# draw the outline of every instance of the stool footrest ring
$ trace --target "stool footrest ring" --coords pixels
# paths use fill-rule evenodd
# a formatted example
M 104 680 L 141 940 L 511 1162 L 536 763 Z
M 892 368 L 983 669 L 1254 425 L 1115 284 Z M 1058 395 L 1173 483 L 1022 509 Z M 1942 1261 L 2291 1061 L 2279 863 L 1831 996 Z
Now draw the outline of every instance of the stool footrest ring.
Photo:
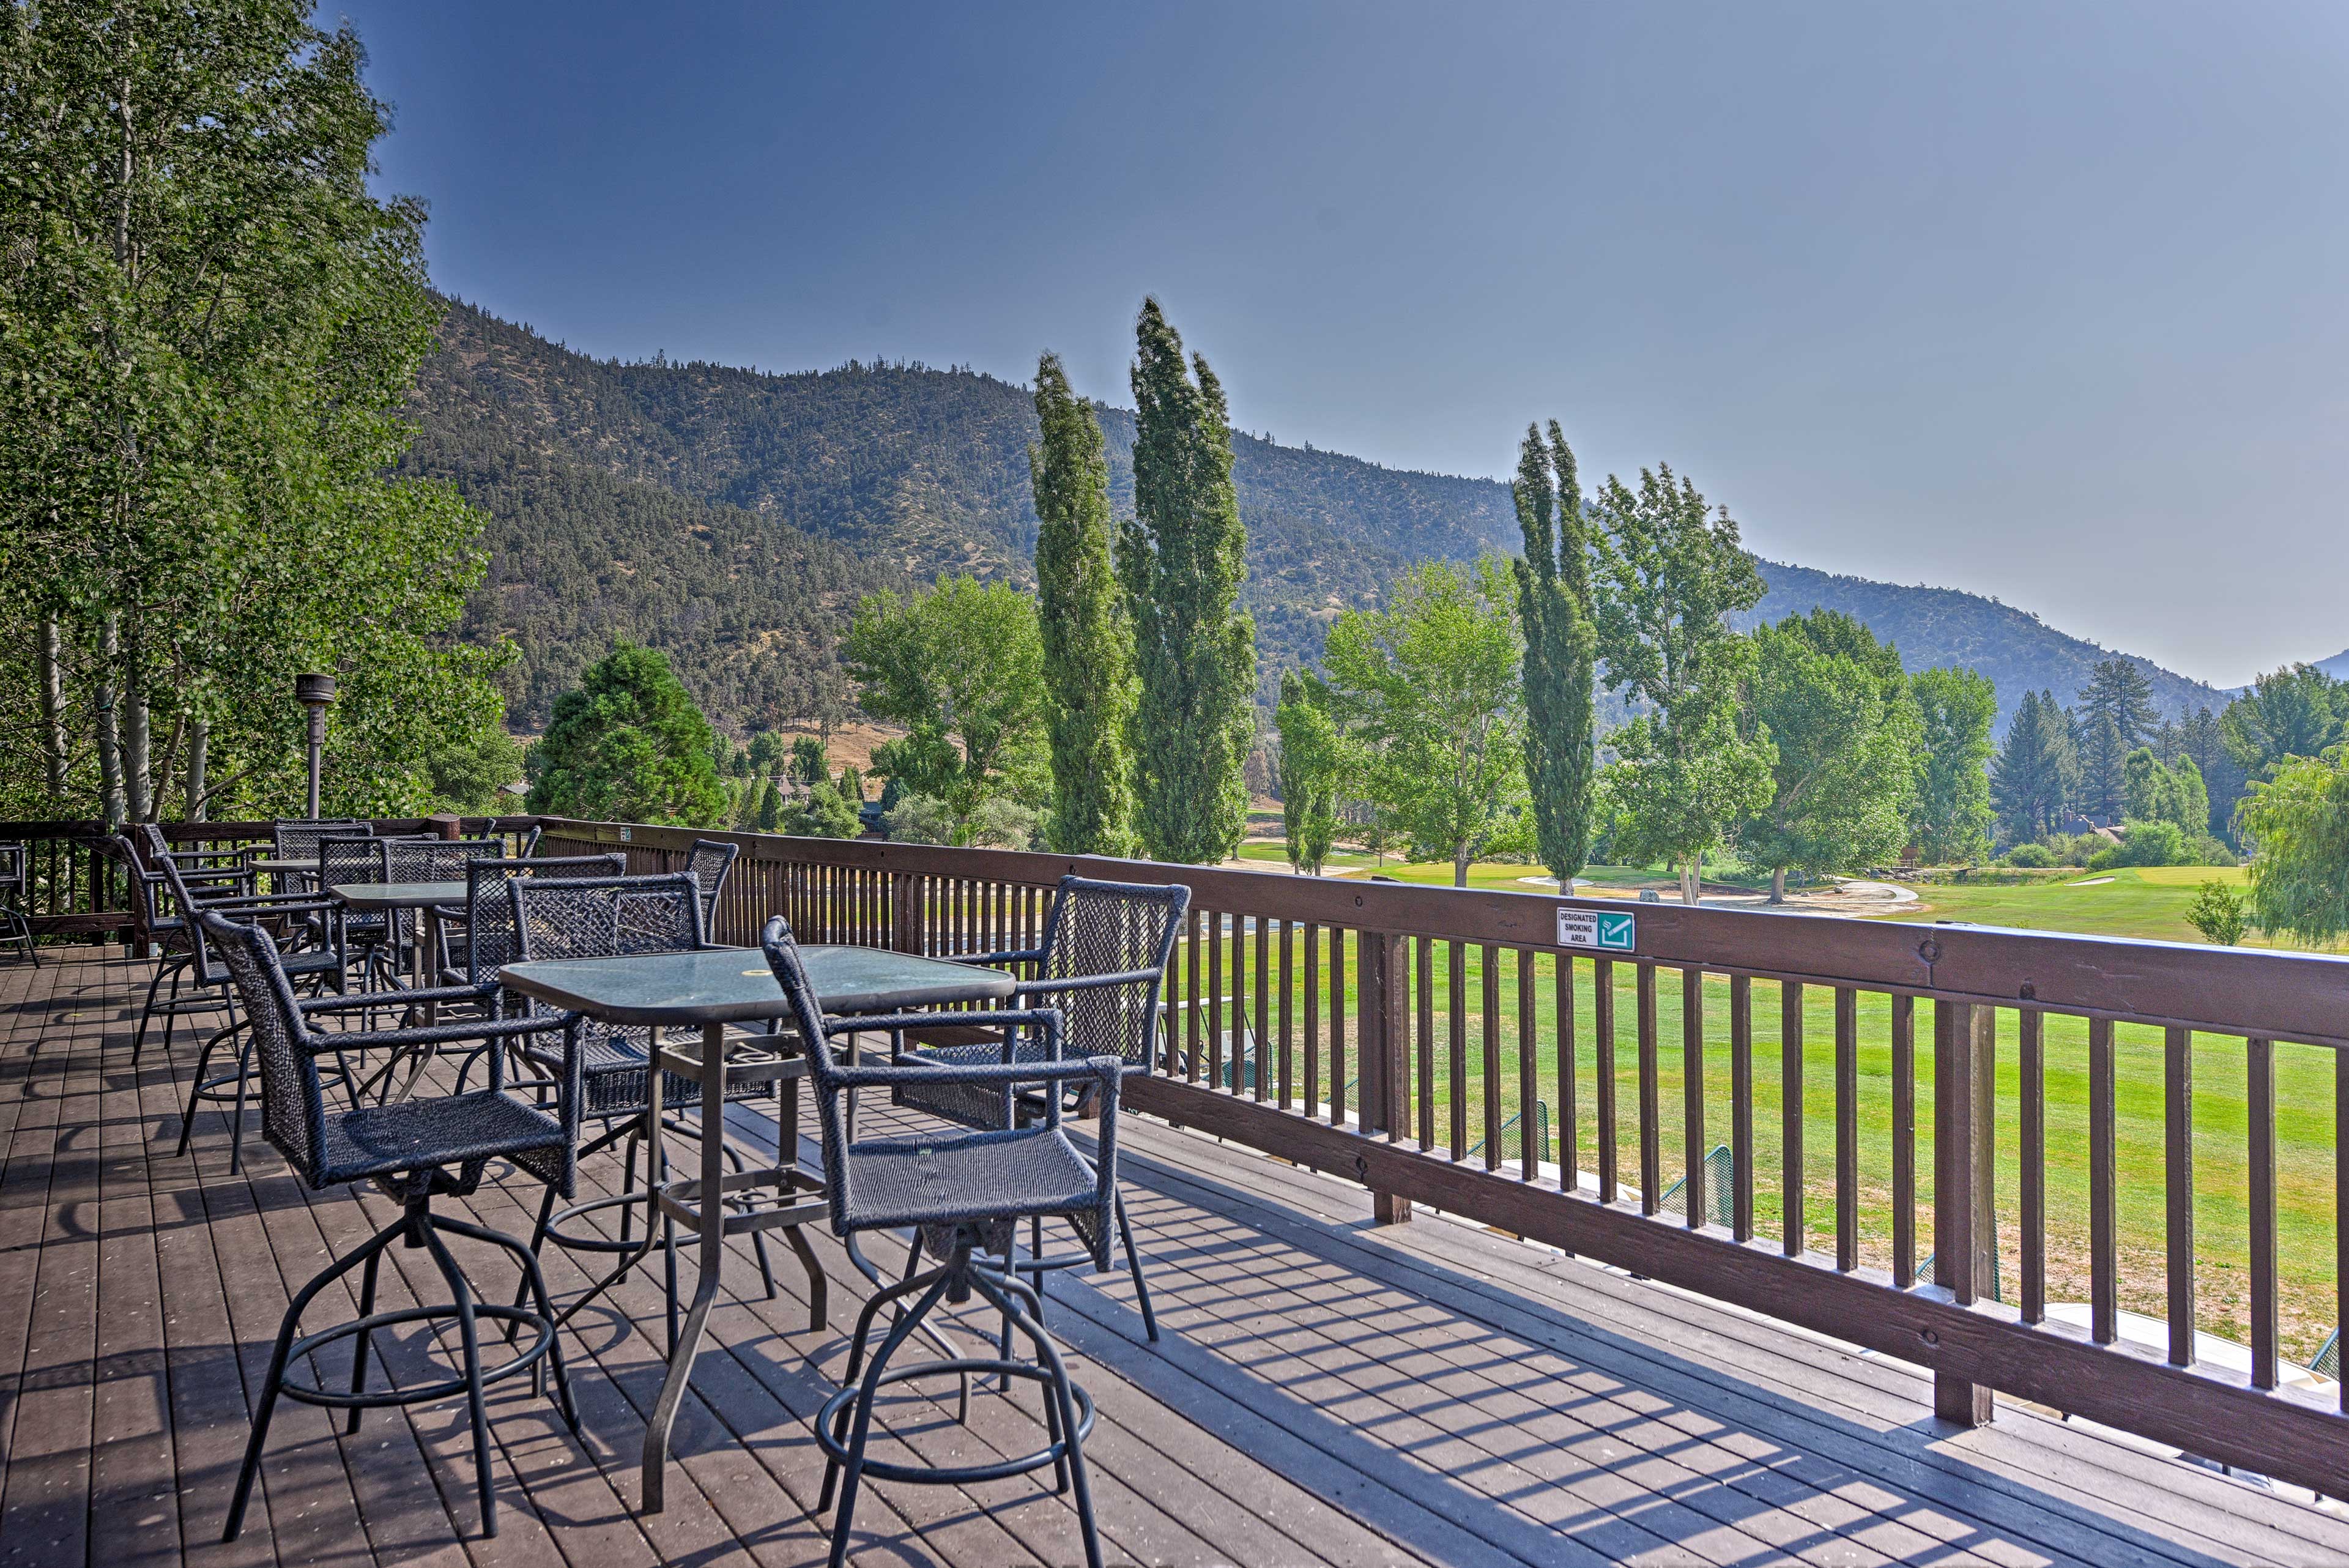
M 1062 1434 L 1059 1439 L 1029 1454 L 985 1464 L 948 1467 L 905 1465 L 866 1457 L 860 1467 L 864 1477 L 917 1484 L 957 1484 L 998 1480 L 1038 1470 L 1064 1460 L 1071 1451 L 1070 1434 Z M 925 1377 L 977 1374 L 1019 1377 L 1049 1386 L 1053 1379 L 1050 1370 L 1032 1363 L 996 1358 L 957 1358 L 884 1370 L 875 1387 Z M 831 1460 L 844 1464 L 850 1459 L 847 1446 L 833 1432 L 842 1415 L 862 1392 L 862 1378 L 837 1391 L 817 1412 L 813 1423 L 816 1440 Z M 1094 1418 L 1093 1403 L 1085 1389 L 1072 1382 L 1069 1389 L 1078 1411 L 1074 1440 L 1080 1443 L 1092 1433 Z

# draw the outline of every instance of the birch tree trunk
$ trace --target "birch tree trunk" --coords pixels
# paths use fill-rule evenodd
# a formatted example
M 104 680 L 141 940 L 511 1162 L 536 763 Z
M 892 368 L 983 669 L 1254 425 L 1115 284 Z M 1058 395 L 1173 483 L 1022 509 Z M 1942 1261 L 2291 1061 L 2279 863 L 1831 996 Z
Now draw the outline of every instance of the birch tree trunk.
M 208 758 L 209 724 L 205 720 L 196 719 L 191 723 L 189 733 L 184 787 L 186 820 L 199 822 L 207 820 L 206 791 L 207 787 L 206 772 Z
M 65 815 L 64 803 L 67 783 L 68 737 L 65 729 L 61 633 L 55 617 L 44 617 L 38 629 L 37 653 L 41 738 L 46 785 L 54 815 Z
M 150 709 L 140 674 L 136 648 L 124 662 L 121 699 L 120 739 L 125 802 L 129 820 L 146 822 L 155 818 Z
M 122 761 L 116 711 L 115 667 L 119 653 L 119 621 L 111 612 L 104 618 L 95 693 L 95 721 L 100 774 L 101 815 L 110 828 L 126 821 Z

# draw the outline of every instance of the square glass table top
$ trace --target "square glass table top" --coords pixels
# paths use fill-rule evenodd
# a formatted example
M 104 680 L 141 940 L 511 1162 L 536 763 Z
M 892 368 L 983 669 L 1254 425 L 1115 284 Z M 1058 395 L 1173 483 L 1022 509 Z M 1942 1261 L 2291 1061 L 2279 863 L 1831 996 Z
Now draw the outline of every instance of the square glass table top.
M 725 1023 L 781 1016 L 788 1007 L 760 949 L 722 948 L 637 956 L 521 961 L 502 967 L 501 983 L 548 1005 L 616 1023 L 669 1025 Z M 1009 996 L 1018 982 L 1006 971 L 885 950 L 843 945 L 806 945 L 801 950 L 819 1001 L 830 1015 L 874 1014 L 958 1002 L 999 1000 Z
M 468 883 L 460 880 L 408 883 L 366 883 L 336 885 L 330 889 L 332 896 L 355 909 L 419 909 L 440 906 L 461 906 L 468 900 Z

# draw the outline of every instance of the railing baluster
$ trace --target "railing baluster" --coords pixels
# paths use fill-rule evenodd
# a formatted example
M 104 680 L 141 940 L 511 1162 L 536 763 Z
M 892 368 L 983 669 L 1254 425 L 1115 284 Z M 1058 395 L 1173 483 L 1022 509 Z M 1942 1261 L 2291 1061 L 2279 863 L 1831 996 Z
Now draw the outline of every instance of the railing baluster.
M 1206 1022 L 1207 1082 L 1215 1087 L 1224 1085 L 1224 1008 L 1223 914 L 1210 909 L 1205 917 L 1208 936 L 1206 989 Z
M 2196 1344 L 2193 1159 L 2192 1031 L 2172 1026 L 2165 1030 L 2164 1053 L 2166 1158 L 2165 1172 L 2168 1359 L 2173 1366 L 2193 1366 Z
M 1497 948 L 1488 942 L 1480 949 L 1482 1139 L 1485 1169 L 1498 1169 L 1501 1116 L 1501 1074 L 1499 1055 L 1500 992 Z
M 1294 986 L 1293 956 L 1296 932 L 1294 920 L 1280 921 L 1278 964 L 1279 968 L 1278 1102 L 1283 1110 L 1291 1108 L 1294 1101 Z
M 1413 939 L 1417 1016 L 1414 1048 L 1415 1089 L 1418 1098 L 1416 1129 L 1418 1141 L 1423 1150 L 1434 1147 L 1434 1080 L 1433 946 L 1432 939 L 1423 936 Z
M 2276 1388 L 2279 1355 L 2276 1109 L 2272 1041 L 2253 1037 L 2246 1041 L 2248 1147 L 2250 1172 L 2250 1333 L 2252 1360 L 2251 1386 L 2263 1389 Z
M 1914 997 L 1904 993 L 1891 997 L 1892 1019 L 1891 1060 L 1892 1077 L 1893 1249 L 1893 1276 L 1896 1286 L 1906 1291 L 1916 1283 L 1916 1242 Z
M 1836 1240 L 1837 1270 L 1848 1272 L 1858 1266 L 1857 1082 L 1857 993 L 1851 987 L 1837 987 L 1835 993 L 1836 1054 L 1835 1103 L 1836 1130 Z
M 1341 928 L 1331 928 L 1330 947 L 1330 954 L 1329 1015 L 1330 1036 L 1330 1064 L 1329 1078 L 1330 1123 L 1333 1126 L 1343 1126 L 1346 1114 L 1346 992 L 1345 930 Z
M 1467 1148 L 1467 1107 L 1465 976 L 1465 945 L 1456 938 L 1447 942 L 1448 957 L 1447 1032 L 1449 1083 L 1449 1158 L 1455 1162 L 1464 1159 Z
M 2045 1320 L 2045 1168 L 2044 1014 L 2036 1009 L 2024 1009 L 2019 1013 L 2021 1262 L 2022 1321 L 2038 1324 Z
M 1708 1218 L 1703 1028 L 1702 970 L 1687 966 L 1682 969 L 1683 1110 L 1686 1169 L 1684 1191 L 1688 1227 L 1701 1230 Z
M 1578 1127 L 1577 1113 L 1577 1040 L 1573 965 L 1569 955 L 1562 950 L 1554 955 L 1554 979 L 1557 1109 L 1557 1123 L 1561 1189 L 1568 1192 L 1578 1191 Z
M 1750 1241 L 1754 1228 L 1754 1157 L 1752 1042 L 1752 980 L 1746 975 L 1735 975 L 1731 978 L 1733 1230 L 1733 1238 L 1740 1242 Z
M 1310 1118 L 1319 1115 L 1320 1075 L 1319 1000 L 1321 978 L 1319 952 L 1319 924 L 1309 921 L 1304 926 L 1303 1049 L 1304 1079 L 1301 1112 Z
M 1260 915 L 1254 918 L 1254 1009 L 1250 1027 L 1252 1059 L 1253 1098 L 1261 1105 L 1270 1096 L 1269 1082 L 1268 994 L 1269 921 Z
M 1642 962 L 1636 965 L 1636 987 L 1638 1147 L 1641 1212 L 1651 1217 L 1661 1210 L 1661 1144 L 1656 979 L 1653 964 Z
M 1520 1135 L 1520 1175 L 1527 1183 L 1538 1179 L 1540 1163 L 1547 1151 L 1539 1140 L 1542 1131 L 1536 1110 L 1538 1095 L 1538 1037 L 1535 955 L 1530 949 L 1517 949 L 1516 996 L 1519 1022 L 1518 1124 Z
M 1781 982 L 1781 1088 L 1782 1254 L 1790 1258 L 1802 1256 L 1806 1245 L 1804 1209 L 1806 1180 L 1804 1141 L 1804 1030 L 1803 987 L 1798 981 Z
M 2116 1135 L 2114 1072 L 2114 1025 L 2108 1018 L 2090 1019 L 2088 1050 L 2091 1282 L 2090 1285 L 2091 1333 L 2094 1343 L 2109 1345 L 2117 1336 L 2117 1293 L 2116 1176 Z
M 1200 1080 L 1200 982 L 1203 912 L 1195 908 L 1186 915 L 1186 940 L 1185 1030 L 1186 1059 L 1185 1080 L 1195 1083 Z
M 1596 1116 L 1598 1176 L 1600 1202 L 1612 1203 L 1618 1199 L 1619 1189 L 1619 1158 L 1616 1071 L 1616 1002 L 1612 960 L 1594 960 L 1594 1086 Z
M 2349 1216 L 2349 1157 L 2341 1152 L 2344 1144 L 2349 1144 L 2349 1050 L 2333 1049 L 2334 1086 L 2336 1309 L 2335 1324 L 2349 1324 L 2349 1223 L 2341 1222 L 2340 1216 Z M 2349 1376 L 2339 1379 L 2339 1403 L 2344 1414 L 2349 1414 Z

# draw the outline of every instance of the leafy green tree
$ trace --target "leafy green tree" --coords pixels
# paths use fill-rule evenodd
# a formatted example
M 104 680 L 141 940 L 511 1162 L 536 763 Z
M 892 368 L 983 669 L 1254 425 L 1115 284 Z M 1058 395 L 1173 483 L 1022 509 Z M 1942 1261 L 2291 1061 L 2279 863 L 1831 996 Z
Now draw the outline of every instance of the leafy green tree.
M 779 811 L 780 831 L 794 836 L 839 839 L 855 838 L 862 833 L 862 820 L 857 805 L 833 784 L 828 781 L 814 784 L 803 797 L 784 806 Z
M 784 805 L 779 787 L 771 778 L 761 778 L 757 786 L 754 825 L 759 832 L 773 833 L 781 831 Z
M 1103 437 L 1091 405 L 1073 394 L 1058 357 L 1048 353 L 1040 358 L 1035 398 L 1042 441 L 1030 450 L 1032 491 L 1039 521 L 1035 561 L 1047 701 L 1046 728 L 1053 780 L 1052 807 L 1045 821 L 1045 841 L 1056 853 L 1129 856 L 1134 851 L 1133 763 L 1128 733 L 1135 705 L 1133 635 L 1112 560 L 1109 472 Z
M 2193 854 L 2187 836 L 2175 823 L 2166 820 L 2133 820 L 2123 824 L 2124 835 L 2121 844 L 2100 850 L 2087 861 L 2089 868 L 2100 870 L 2121 867 L 2161 867 L 2189 864 Z
M 1724 507 L 1716 520 L 1695 487 L 1661 463 L 1655 472 L 1642 471 L 1637 493 L 1610 474 L 1596 503 L 1592 535 L 1599 648 L 1609 690 L 1629 693 L 1645 711 L 1608 737 L 1617 758 L 1604 774 L 1603 807 L 1615 813 L 1616 856 L 1635 864 L 1662 859 L 1679 867 L 1684 901 L 1696 903 L 1702 857 L 1721 845 L 1732 826 L 1770 800 L 1771 743 L 1738 733 L 1735 698 L 1754 653 L 1751 641 L 1732 630 L 1729 618 L 1758 604 L 1765 588 Z
M 865 789 L 863 773 L 853 764 L 843 764 L 834 785 L 843 798 L 856 805 L 861 805 L 865 800 Z
M 2061 823 L 2078 785 L 2079 764 L 2068 719 L 2048 691 L 2025 692 L 1994 763 L 1991 781 L 1992 795 L 2005 841 L 2014 843 L 2044 837 Z
M 434 754 L 426 766 L 438 808 L 476 814 L 496 814 L 506 803 L 502 788 L 523 777 L 523 747 L 501 729 L 489 728 L 470 740 Z
M 2317 757 L 2343 740 L 2349 724 L 2349 685 L 2307 664 L 2297 664 L 2258 677 L 2251 689 L 2230 703 L 2219 720 L 2228 751 L 2251 781 L 2270 778 L 2288 760 Z
M 1597 637 L 1588 544 L 1576 461 L 1555 420 L 1546 447 L 1535 427 L 1527 428 L 1512 491 L 1525 553 L 1512 563 L 1525 640 L 1523 683 L 1527 718 L 1525 747 L 1526 779 L 1539 857 L 1564 891 L 1586 862 L 1590 828 L 1592 784 L 1595 766 L 1594 710 Z
M 2175 825 L 2190 838 L 2200 838 L 2208 834 L 2209 803 L 2206 787 L 2191 757 L 2180 753 L 2175 765 L 2165 765 L 2149 747 L 2140 747 L 2129 753 L 2124 762 L 2127 815 L 2130 819 L 2164 821 Z
M 2205 784 L 2210 813 L 2204 831 L 2216 838 L 2231 839 L 2235 808 L 2247 787 L 2247 776 L 2228 748 L 2224 729 L 2218 716 L 2206 705 L 2189 716 L 2179 726 L 2180 753 L 2192 760 Z
M 829 781 L 830 767 L 824 742 L 814 736 L 797 736 L 792 741 L 787 774 L 794 783 L 811 787 Z
M 1337 791 L 1341 764 L 1341 743 L 1330 714 L 1331 698 L 1325 683 L 1314 672 L 1293 670 L 1284 672 L 1276 722 L 1280 745 L 1280 777 L 1286 852 L 1293 870 L 1319 877 L 1337 830 Z
M 533 781 L 528 807 L 544 815 L 662 825 L 718 826 L 725 821 L 728 797 L 711 760 L 711 727 L 658 651 L 624 643 L 585 671 L 579 688 L 557 699 L 547 732 L 530 754 Z
M 784 751 L 781 738 L 775 732 L 761 730 L 752 735 L 748 746 L 747 756 L 750 770 L 754 774 L 763 776 L 771 773 Z
M 1748 739 L 1765 739 L 1775 747 L 1771 798 L 1736 829 L 1740 857 L 1771 873 L 1771 902 L 1783 902 L 1788 871 L 1817 876 L 1881 862 L 1897 855 L 1906 837 L 1922 751 L 1922 725 L 1897 651 L 1850 616 L 1818 607 L 1754 629 L 1755 658 L 1745 680 L 1741 731 Z
M 1244 574 L 1246 536 L 1231 477 L 1232 453 L 1226 396 L 1203 355 L 1185 363 L 1182 343 L 1154 299 L 1145 299 L 1137 324 L 1138 356 L 1130 374 L 1136 407 L 1133 452 L 1134 516 L 1122 527 L 1117 564 L 1133 618 L 1139 693 L 1132 725 L 1141 846 L 1151 858 L 1215 865 L 1236 852 L 1247 823 L 1245 760 L 1254 738 L 1255 623 L 1237 607 Z
M 2332 942 L 2349 930 L 2349 744 L 2340 744 L 2315 757 L 2289 757 L 2273 767 L 2270 778 L 2253 783 L 2239 811 L 2239 821 L 2256 851 L 2250 867 L 2252 916 L 2262 929 L 2313 947 Z
M 1034 786 L 1043 775 L 1045 688 L 1036 602 L 1006 583 L 986 584 L 963 576 L 909 597 L 871 595 L 862 602 L 843 647 L 852 671 L 862 685 L 862 708 L 874 718 L 905 726 L 909 733 L 875 750 L 873 765 L 916 794 L 934 798 L 947 815 L 949 842 L 968 845 L 988 801 Z
M 2185 916 L 2186 921 L 2215 945 L 2238 946 L 2251 925 L 2251 905 L 2249 896 L 2221 882 L 2213 880 L 2203 883 Z
M 2122 752 L 2144 742 L 2153 732 L 2158 721 L 2149 680 L 2138 666 L 2126 659 L 2115 658 L 2097 661 L 2093 667 L 2089 684 L 2077 693 L 2078 710 L 2085 728 L 2109 718 L 2120 740 Z
M 1926 864 L 1943 865 L 1982 858 L 1989 855 L 1992 816 L 1987 765 L 1992 753 L 1992 732 L 1998 700 L 1993 682 L 1971 669 L 1943 668 L 1919 671 L 1909 679 L 1922 727 L 1924 758 L 1912 816 L 1912 836 Z
M 36 652 L 40 722 L 0 757 L 0 794 L 42 816 L 274 815 L 300 799 L 304 727 L 288 697 L 296 671 L 324 670 L 342 677 L 323 784 L 329 811 L 419 810 L 435 804 L 432 760 L 475 745 L 501 717 L 491 676 L 511 649 L 458 646 L 446 638 L 483 569 L 480 518 L 447 486 L 388 478 L 411 436 L 405 412 L 438 316 L 423 268 L 420 204 L 368 192 L 371 151 L 386 115 L 363 85 L 356 35 L 319 30 L 294 0 L 205 6 L 128 0 L 119 4 L 11 5 L 0 23 L 0 643 Z
M 1414 567 L 1396 584 L 1382 609 L 1342 612 L 1329 630 L 1324 657 L 1334 713 L 1349 746 L 1362 755 L 1367 791 L 1413 845 L 1451 860 L 1455 886 L 1466 886 L 1467 867 L 1522 795 L 1524 760 L 1523 646 L 1515 614 L 1513 585 L 1500 561 L 1488 556 L 1469 569 L 1437 561 Z

